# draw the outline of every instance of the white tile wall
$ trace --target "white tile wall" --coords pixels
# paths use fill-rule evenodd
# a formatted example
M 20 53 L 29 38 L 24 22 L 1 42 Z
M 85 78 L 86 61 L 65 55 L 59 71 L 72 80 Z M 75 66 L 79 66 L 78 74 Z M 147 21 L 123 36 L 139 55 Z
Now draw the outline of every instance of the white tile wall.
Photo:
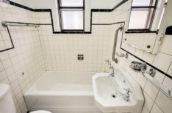
M 155 86 L 148 80 L 144 89 L 144 91 L 153 99 L 151 100 L 155 100 L 156 97 L 158 93 L 158 88 Z
M 112 26 L 98 25 L 99 26 L 94 25 L 92 29 L 93 29 L 92 34 L 83 34 L 77 35 L 79 34 L 67 35 L 62 34 L 56 35 L 52 35 L 51 26 L 45 26 L 41 27 L 40 31 L 41 41 L 44 51 L 44 53 L 46 61 L 46 68 L 47 70 L 66 71 L 90 71 L 92 72 L 103 71 L 105 67 L 104 68 L 104 63 L 106 59 L 111 59 L 112 50 L 114 37 L 112 33 L 110 32 L 114 32 L 117 27 L 117 26 L 110 25 Z M 77 54 L 84 54 L 84 60 L 82 61 L 78 61 L 77 58 Z M 119 27 L 120 23 L 118 26 Z
M 131 74 L 136 81 L 140 84 L 143 90 L 145 98 L 145 104 L 143 109 L 143 113 L 170 113 L 172 110 L 172 103 L 171 105 L 172 100 L 162 93 L 160 89 L 153 84 L 141 74 L 137 72 L 133 71 L 129 68 L 129 64 L 131 61 L 138 60 L 130 55 L 129 54 L 129 58 L 127 60 L 123 59 L 119 59 L 120 63 L 119 64 L 128 69 Z M 158 55 L 149 53 L 132 47 L 127 45 L 124 45 L 123 47 L 130 52 L 134 54 L 140 58 L 150 63 L 150 64 L 154 64 L 158 67 L 166 72 L 168 71 L 168 73 L 172 73 L 172 65 L 171 60 L 172 56 L 171 49 L 171 36 L 166 36 L 164 39 L 162 45 L 161 43 L 161 48 L 158 54 Z M 109 22 L 116 22 L 115 19 L 114 15 L 117 14 L 115 11 L 113 12 L 108 14 L 104 13 L 97 13 L 93 15 L 93 21 L 94 23 L 98 23 Z M 155 77 L 153 78 L 159 81 L 159 82 L 164 84 L 167 88 L 171 88 L 172 84 L 171 86 L 172 81 L 166 77 L 161 73 L 157 71 Z M 125 17 L 123 14 L 122 16 L 118 16 L 117 19 L 122 18 L 121 20 L 125 20 L 128 21 L 127 16 Z M 142 34 L 142 36 L 146 36 L 149 37 L 149 34 Z M 127 13 L 125 9 L 125 11 L 123 10 L 124 11 L 126 15 Z M 108 18 L 108 16 L 111 17 L 113 18 Z M 138 39 L 141 41 L 144 41 L 142 40 Z M 122 10 L 118 11 L 121 12 Z M 103 18 L 106 17 L 106 19 Z M 161 102 L 162 100 L 162 104 Z
M 144 77 L 140 74 L 141 77 L 137 76 L 138 77 L 133 77 L 141 86 L 143 88 L 144 92 L 145 99 L 146 99 L 143 111 L 143 113 L 171 113 L 172 109 L 172 99 L 171 99 L 168 97 L 160 90 L 150 82 L 147 79 L 145 84 L 145 77 Z M 172 65 L 171 40 L 171 36 L 165 36 L 165 38 L 164 38 L 159 51 L 158 54 L 151 54 L 147 52 L 134 48 L 133 48 L 130 46 L 125 45 L 124 48 L 138 57 L 157 67 L 163 71 L 167 73 L 172 76 L 172 68 L 171 63 Z M 158 80 L 161 84 L 162 82 L 164 86 L 169 89 L 172 89 L 172 80 L 167 77 L 166 77 L 161 73 L 157 72 L 155 77 L 154 79 Z M 135 60 L 137 59 L 131 58 L 129 56 L 128 60 L 130 60 L 125 62 L 130 62 Z M 134 72 L 136 76 L 137 75 L 139 74 Z M 125 65 L 124 65 L 125 67 L 127 66 Z M 130 71 L 132 71 L 131 69 Z M 153 105 L 152 103 L 153 101 Z
M 153 55 L 147 52 L 144 52 L 142 58 L 149 63 L 152 64 L 155 57 L 155 55 Z
M 26 89 L 39 77 L 44 70 L 69 71 L 104 71 L 105 69 L 104 60 L 111 59 L 114 35 L 114 31 L 119 26 L 93 26 L 93 34 L 83 34 L 79 35 L 75 34 L 72 35 L 68 34 L 60 34 L 56 35 L 52 34 L 52 26 L 42 26 L 38 29 L 32 28 L 28 28 L 10 27 L 11 34 L 15 45 L 15 49 L 6 52 L 0 53 L 0 83 L 6 83 L 11 85 L 13 94 L 18 112 L 17 113 L 26 113 L 26 107 L 24 103 L 23 94 Z M 120 59 L 120 63 L 128 69 L 136 80 L 141 86 L 143 90 L 146 101 L 143 109 L 143 113 L 170 113 L 172 106 L 172 100 L 168 98 L 156 87 L 145 78 L 142 74 L 135 72 L 128 68 L 129 63 L 134 60 L 138 60 L 133 57 L 129 56 L 128 60 Z M 0 3 L 0 21 L 12 21 L 35 22 L 42 23 L 40 22 L 50 23 L 49 13 L 35 13 L 12 6 Z M 167 72 L 171 73 L 171 67 L 169 68 L 171 60 L 171 50 L 166 50 L 166 48 L 171 48 L 169 41 L 164 41 L 161 49 L 159 55 L 153 55 L 143 51 L 138 50 L 134 48 L 127 46 L 125 47 L 132 53 L 134 53 L 143 59 L 150 63 L 153 63 L 160 68 Z M 123 20 L 126 20 L 128 13 L 128 7 L 124 6 L 125 8 L 124 10 L 118 9 L 120 10 L 110 13 L 94 13 L 93 18 L 93 23 L 111 23 Z M 164 79 L 164 75 L 157 73 L 158 74 L 154 77 L 165 84 L 170 85 L 171 81 Z M 0 24 L 0 44 L 6 44 L 2 43 L 2 37 L 8 37 L 4 34 L 4 29 Z M 77 54 L 84 54 L 84 61 L 77 61 Z M 165 65 L 159 60 L 164 60 L 164 57 L 162 55 L 166 56 L 165 62 L 169 65 Z
M 172 61 L 172 56 L 166 54 L 160 53 L 158 53 L 155 58 L 153 64 L 153 65 L 157 67 L 165 72 L 167 72 Z
M 172 75 L 172 61 L 171 63 L 167 73 L 170 75 Z
M 143 90 L 146 101 L 143 109 L 143 113 L 171 113 L 172 111 L 172 99 L 168 97 L 157 87 L 153 84 L 141 74 L 138 74 L 138 72 L 135 72 L 130 69 L 127 69 L 133 74 L 131 74 L 135 80 L 139 83 Z M 171 42 L 172 42 L 171 38 L 172 36 L 165 36 L 162 40 L 162 42 L 159 50 L 157 54 L 153 54 L 143 51 L 138 48 L 135 48 L 130 46 L 126 44 L 123 45 L 123 48 L 140 58 L 149 63 L 152 64 L 166 73 L 167 73 L 172 76 L 172 55 Z M 154 79 L 158 80 L 161 83 L 167 88 L 170 89 L 172 89 L 172 80 L 167 77 L 161 73 L 160 72 L 156 72 L 156 75 Z M 129 58 L 127 59 L 121 59 L 120 61 L 120 65 L 121 65 L 128 68 L 127 65 L 128 63 L 128 66 L 130 62 L 136 60 L 136 61 L 138 60 L 129 55 Z M 169 25 L 171 25 L 171 18 L 164 18 L 162 24 L 163 29 Z M 137 40 L 144 41 L 139 37 L 145 37 L 145 36 L 149 37 L 150 35 L 141 34 L 135 38 L 140 38 Z M 168 15 L 169 15 L 171 10 L 169 10 Z M 168 5 L 171 5 L 171 1 L 169 2 L 170 4 Z M 136 40 L 134 43 L 138 43 Z M 135 35 L 131 34 L 132 35 L 131 37 Z M 125 39 L 125 34 L 124 37 Z
M 26 113 L 27 109 L 23 98 L 23 94 L 41 74 L 44 70 L 43 66 L 43 62 L 41 49 L 39 36 L 38 35 L 38 31 L 36 28 L 32 27 L 9 27 L 10 32 L 15 46 L 15 48 L 11 50 L 3 52 L 0 52 L 0 83 L 6 83 L 10 85 L 11 87 L 13 96 L 17 110 L 17 113 Z M 0 2 L 0 22 L 3 21 L 11 21 L 36 22 L 38 17 L 32 12 L 19 8 L 9 5 Z M 9 42 L 8 43 L 9 37 L 5 27 L 4 29 L 0 23 L 0 49 L 4 49 L 5 47 L 9 47 L 11 46 Z
M 106 13 L 108 12 L 97 12 L 95 13 L 94 11 L 93 15 L 93 19 L 92 23 L 111 23 L 125 21 L 128 16 L 129 14 L 130 16 L 130 6 L 132 1 L 129 1 L 127 2 L 116 9 L 112 12 Z
M 129 68 L 130 62 L 137 59 L 129 55 L 128 59 L 124 58 L 121 58 L 120 61 L 119 65 L 123 66 L 124 67 L 130 72 L 132 77 L 139 83 L 143 90 L 144 95 L 145 99 L 145 103 L 144 105 L 143 112 L 141 113 L 153 113 L 157 112 L 164 113 L 171 113 L 172 109 L 172 99 L 168 97 L 156 86 L 148 79 L 144 77 L 142 73 L 136 72 Z M 172 80 L 167 77 L 161 73 L 157 71 L 155 77 L 153 78 L 157 80 L 161 83 L 167 88 L 172 89 Z
M 161 92 L 159 92 L 158 96 L 155 102 L 156 102 L 156 103 L 159 107 L 164 113 L 171 113 L 172 109 L 172 100 L 170 99 L 165 95 Z
M 155 103 L 152 109 L 151 113 L 163 113 Z
M 172 89 L 172 80 L 170 78 L 166 77 L 165 78 L 163 82 L 163 84 L 166 88 L 171 89 Z
M 149 113 L 151 111 L 153 104 L 153 100 L 149 97 L 150 96 L 146 94 L 148 93 L 144 92 L 144 95 L 145 101 L 142 113 Z
M 160 52 L 162 52 L 166 54 L 172 55 L 172 43 L 171 45 L 172 40 L 172 36 L 170 35 L 166 35 L 163 41 L 163 43 L 160 49 Z
M 136 73 L 134 74 L 138 76 L 133 77 L 141 86 L 143 88 L 145 99 L 146 99 L 143 111 L 143 113 L 171 113 L 172 109 L 172 99 L 168 97 L 160 90 L 154 85 L 150 82 L 142 75 L 135 72 L 134 72 L 130 69 L 129 71 L 132 71 L 132 73 Z M 130 46 L 125 45 L 124 48 L 133 54 L 140 58 L 157 67 L 163 71 L 167 73 L 172 76 L 172 68 L 171 64 L 172 64 L 171 45 L 171 39 L 170 41 L 171 36 L 166 36 L 164 39 L 159 51 L 158 54 L 151 54 L 147 52 L 134 48 L 133 48 Z M 161 83 L 167 88 L 170 89 L 172 89 L 172 80 L 167 77 L 165 77 L 162 73 L 158 72 L 157 71 L 155 78 L 153 78 L 157 80 Z M 132 57 L 131 55 L 126 62 L 130 62 L 136 60 L 136 59 L 130 57 Z M 123 65 L 126 67 L 126 64 Z M 148 82 L 145 82 L 146 81 Z

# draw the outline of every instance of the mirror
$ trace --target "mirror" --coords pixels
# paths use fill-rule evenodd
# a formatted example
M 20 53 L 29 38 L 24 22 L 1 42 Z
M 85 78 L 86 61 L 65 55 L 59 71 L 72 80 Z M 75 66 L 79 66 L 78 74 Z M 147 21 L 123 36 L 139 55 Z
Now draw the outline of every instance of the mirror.
M 160 16 L 156 15 L 160 18 L 160 22 L 157 27 L 158 31 L 158 33 L 128 33 L 124 33 L 123 39 L 122 40 L 122 44 L 121 48 L 126 51 L 139 58 L 155 67 L 166 74 L 167 76 L 171 76 L 172 78 L 172 45 L 171 47 L 172 39 L 172 18 L 171 20 L 172 15 L 171 10 L 172 12 L 172 0 L 164 0 L 160 0 L 158 1 L 163 1 L 163 3 L 161 3 L 162 7 L 158 9 L 160 13 L 158 13 L 159 15 Z
M 150 4 L 147 5 L 148 9 L 145 9 L 144 8 L 139 5 L 143 3 L 140 3 L 136 8 L 134 1 L 138 2 L 142 2 L 143 1 L 134 0 L 131 7 L 130 13 L 128 17 L 128 21 L 125 27 L 125 31 L 124 37 L 122 42 L 122 46 L 126 49 L 129 48 L 133 48 L 145 51 L 149 53 L 154 53 L 155 44 L 157 40 L 158 33 L 164 12 L 166 0 L 149 0 L 144 2 L 150 2 Z M 157 8 L 150 9 L 152 8 L 148 8 L 152 6 L 154 6 Z M 143 22 L 144 24 L 142 25 L 141 23 Z M 144 18 L 141 16 L 144 15 Z M 151 1 L 153 4 L 151 5 Z M 134 18 L 134 22 L 133 19 L 131 18 Z M 133 28 L 134 26 L 134 29 L 130 29 Z M 145 10 L 147 11 L 145 12 L 144 10 Z M 128 46 L 130 47 L 125 47 Z M 134 7 L 133 5 L 134 3 Z M 132 14 L 133 12 L 134 14 Z M 132 24 L 132 28 L 131 26 Z M 134 15 L 134 17 L 133 16 Z

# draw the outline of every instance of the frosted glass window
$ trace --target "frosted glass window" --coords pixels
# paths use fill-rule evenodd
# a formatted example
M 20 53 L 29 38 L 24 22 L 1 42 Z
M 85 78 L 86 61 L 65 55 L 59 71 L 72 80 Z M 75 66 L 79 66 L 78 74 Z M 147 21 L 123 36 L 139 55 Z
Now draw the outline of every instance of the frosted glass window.
M 83 7 L 83 0 L 61 0 L 61 6 L 64 7 Z
M 150 19 L 149 20 L 150 9 L 136 9 L 132 10 L 130 18 L 129 29 L 145 29 L 149 27 L 149 23 Z
M 59 11 L 60 11 L 59 15 L 60 13 L 59 17 L 60 15 L 61 29 L 63 31 L 84 31 L 84 7 L 85 7 L 83 3 L 85 1 L 81 0 L 59 0 L 60 4 Z
M 83 11 L 81 10 L 73 10 L 75 11 L 71 10 L 63 10 L 61 11 L 62 21 L 62 29 L 65 30 L 83 30 Z
M 150 29 L 153 16 L 154 16 L 155 8 L 156 7 L 155 4 L 156 0 L 133 0 L 132 6 L 131 9 L 131 13 L 129 22 L 129 26 L 128 29 Z

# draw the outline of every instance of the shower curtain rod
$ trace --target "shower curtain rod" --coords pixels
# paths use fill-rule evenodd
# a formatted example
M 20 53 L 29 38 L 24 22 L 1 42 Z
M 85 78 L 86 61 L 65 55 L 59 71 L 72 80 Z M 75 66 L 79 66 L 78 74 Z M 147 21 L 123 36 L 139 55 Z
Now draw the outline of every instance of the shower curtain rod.
M 38 26 L 42 24 L 29 23 L 17 22 L 11 22 L 3 21 L 1 22 L 2 26 L 6 27 L 9 26 L 21 26 L 34 27 L 40 27 Z

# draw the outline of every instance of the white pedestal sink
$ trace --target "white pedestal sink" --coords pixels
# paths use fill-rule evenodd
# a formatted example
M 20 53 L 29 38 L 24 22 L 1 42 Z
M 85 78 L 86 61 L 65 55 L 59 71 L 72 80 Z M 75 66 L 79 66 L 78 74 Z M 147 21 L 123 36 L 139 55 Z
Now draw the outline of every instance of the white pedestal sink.
M 139 113 L 141 112 L 144 101 L 143 95 L 140 87 L 129 75 L 129 74 L 125 72 L 125 70 L 120 69 L 116 69 L 115 76 L 115 77 L 110 76 L 109 73 L 98 73 L 94 75 L 92 79 L 93 85 L 94 96 L 96 104 L 101 111 L 105 113 L 111 112 L 112 113 Z

